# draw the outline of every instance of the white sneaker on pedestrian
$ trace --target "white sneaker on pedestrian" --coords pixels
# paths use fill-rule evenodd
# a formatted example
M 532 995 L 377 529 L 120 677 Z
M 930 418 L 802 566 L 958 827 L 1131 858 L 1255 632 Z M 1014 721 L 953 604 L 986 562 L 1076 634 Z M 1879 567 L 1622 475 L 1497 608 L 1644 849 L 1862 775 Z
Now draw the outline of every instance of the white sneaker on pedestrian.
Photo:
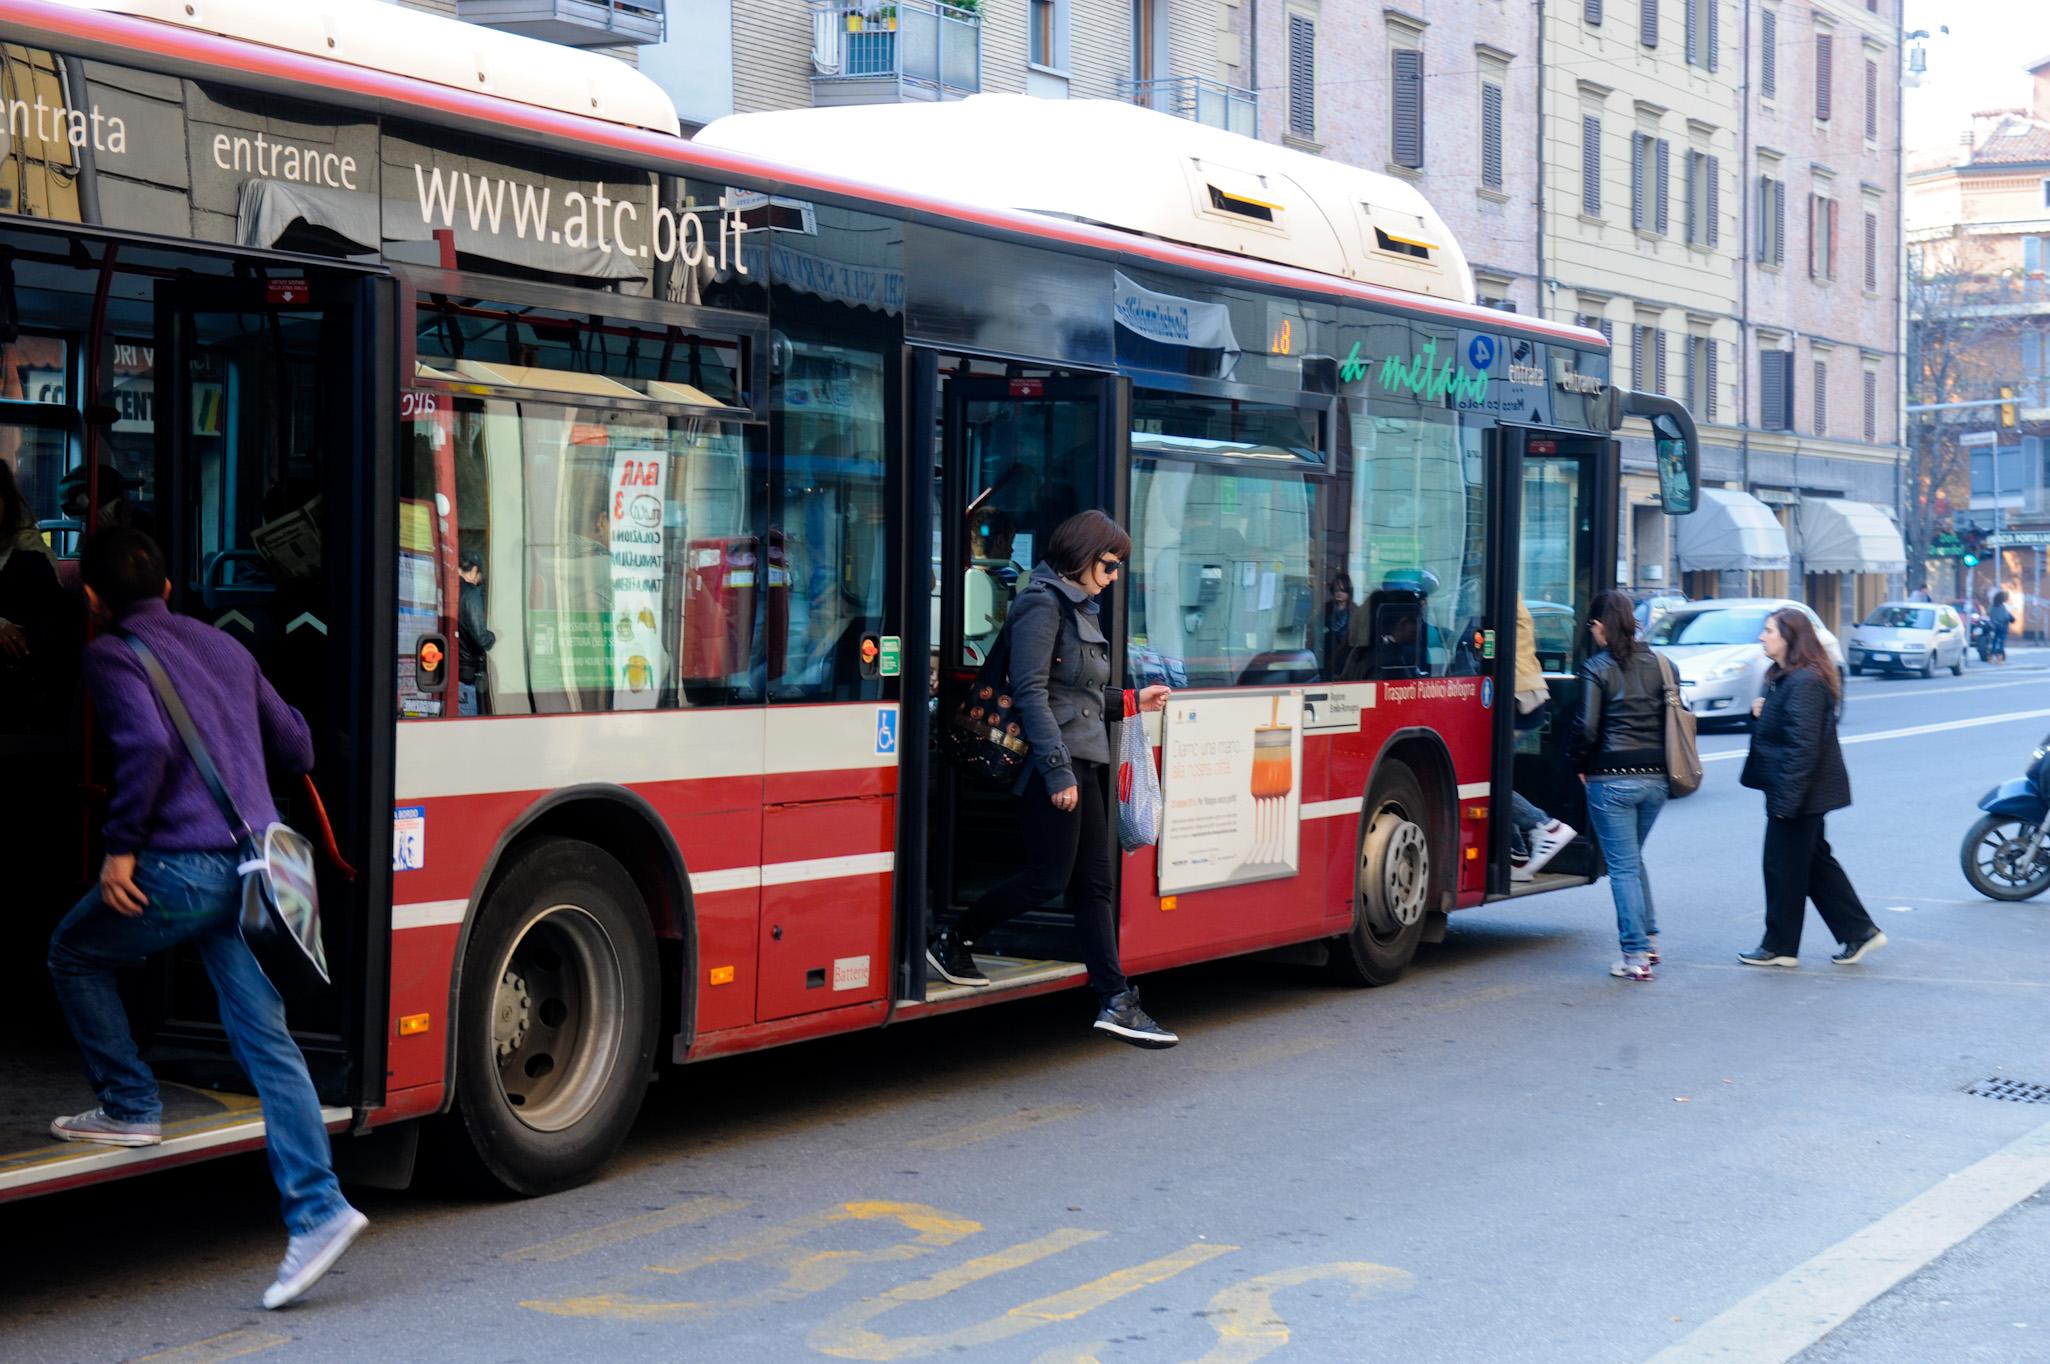
M 1530 831 L 1527 837 L 1530 854 L 1526 864 L 1526 879 L 1532 878 L 1565 847 L 1577 837 L 1577 831 L 1555 818 L 1549 824 Z M 1512 867 L 1512 879 L 1516 879 Z
M 80 1114 L 55 1118 L 50 1125 L 50 1134 L 62 1140 L 125 1147 L 153 1146 L 161 1143 L 161 1128 L 159 1122 L 138 1122 L 118 1119 L 106 1113 L 103 1107 L 96 1107 Z
M 306 1233 L 292 1236 L 274 1284 L 264 1292 L 262 1302 L 266 1309 L 274 1310 L 288 1305 L 306 1292 L 326 1273 L 368 1225 L 368 1218 L 353 1207 L 345 1206 L 343 1210 Z
M 1638 982 L 1649 982 L 1655 978 L 1652 969 L 1644 954 L 1624 954 L 1611 967 L 1610 975 Z
M 1518 858 L 1512 855 L 1510 871 L 1510 880 L 1514 883 L 1528 883 L 1534 880 L 1535 873 L 1532 868 L 1528 857 Z

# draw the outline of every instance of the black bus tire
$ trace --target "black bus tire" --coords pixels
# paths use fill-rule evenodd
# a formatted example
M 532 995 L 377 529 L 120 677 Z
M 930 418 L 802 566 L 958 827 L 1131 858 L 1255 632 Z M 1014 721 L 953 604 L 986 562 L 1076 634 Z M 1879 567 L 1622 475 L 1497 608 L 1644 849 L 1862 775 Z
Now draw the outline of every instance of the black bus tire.
M 1421 783 L 1407 765 L 1394 760 L 1385 764 L 1365 805 L 1355 885 L 1355 920 L 1351 931 L 1332 941 L 1331 969 L 1340 980 L 1352 985 L 1379 986 L 1396 981 L 1414 958 L 1431 910 L 1437 907 L 1435 892 L 1436 865 Z
M 650 1077 L 658 1023 L 659 975 L 656 950 L 643 897 L 620 863 L 604 850 L 577 840 L 550 837 L 528 849 L 487 895 L 465 951 L 458 1015 L 455 1123 L 473 1171 L 512 1194 L 537 1195 L 572 1187 L 590 1179 L 621 1147 L 640 1109 Z

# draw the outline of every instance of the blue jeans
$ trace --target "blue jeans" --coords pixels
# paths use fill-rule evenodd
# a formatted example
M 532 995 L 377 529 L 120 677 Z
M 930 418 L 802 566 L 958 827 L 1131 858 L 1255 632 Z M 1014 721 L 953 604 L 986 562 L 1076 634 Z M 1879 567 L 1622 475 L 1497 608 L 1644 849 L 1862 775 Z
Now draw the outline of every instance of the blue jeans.
M 1512 850 L 1528 851 L 1530 844 L 1529 836 L 1532 831 L 1549 823 L 1551 817 L 1513 789 L 1511 794 Z
M 1620 946 L 1625 955 L 1648 953 L 1650 937 L 1658 932 L 1650 885 L 1642 864 L 1641 849 L 1670 792 L 1664 777 L 1591 777 L 1585 785 L 1590 822 L 1602 848 L 1616 906 Z
M 239 924 L 241 892 L 237 855 L 229 852 L 144 852 L 137 859 L 136 880 L 149 902 L 140 917 L 124 917 L 103 903 L 97 886 L 71 909 L 52 935 L 48 959 L 56 993 L 105 1112 L 120 1121 L 160 1122 L 162 1107 L 156 1079 L 139 1055 L 115 981 L 115 971 L 190 940 L 196 947 L 219 1000 L 221 1019 L 234 1056 L 257 1090 L 267 1131 L 267 1155 L 291 1234 L 308 1232 L 347 1207 L 332 1169 L 330 1145 L 303 1056 L 287 1030 L 283 1002 L 243 940 Z

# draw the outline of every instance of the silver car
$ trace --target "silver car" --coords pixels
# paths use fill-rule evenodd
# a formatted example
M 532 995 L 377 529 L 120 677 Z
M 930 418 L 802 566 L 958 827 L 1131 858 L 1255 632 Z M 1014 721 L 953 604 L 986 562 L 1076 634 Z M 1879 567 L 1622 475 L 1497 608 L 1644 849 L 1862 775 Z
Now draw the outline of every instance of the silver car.
M 1846 671 L 1845 656 L 1837 638 L 1804 603 L 1782 598 L 1733 598 L 1690 602 L 1663 615 L 1649 631 L 1653 650 L 1671 660 L 1680 677 L 1682 700 L 1700 721 L 1727 720 L 1749 725 L 1752 701 L 1763 694 L 1765 676 L 1769 663 L 1759 639 L 1766 617 L 1779 608 L 1792 608 L 1807 616 L 1842 677 Z
M 1850 632 L 1848 652 L 1849 671 L 1855 676 L 1867 669 L 1908 672 L 1931 678 L 1939 667 L 1949 667 L 1955 676 L 1963 674 L 1968 642 L 1964 623 L 1958 612 L 1948 604 L 1903 601 L 1882 604 Z

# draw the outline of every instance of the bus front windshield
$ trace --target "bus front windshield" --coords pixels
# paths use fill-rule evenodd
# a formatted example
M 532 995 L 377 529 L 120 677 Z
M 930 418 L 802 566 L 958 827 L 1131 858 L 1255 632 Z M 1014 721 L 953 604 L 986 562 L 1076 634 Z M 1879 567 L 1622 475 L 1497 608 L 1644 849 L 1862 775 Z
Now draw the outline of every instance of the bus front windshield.
M 1726 610 L 1669 613 L 1661 619 L 1652 631 L 1652 644 L 1666 646 L 1700 646 L 1754 643 L 1758 640 L 1768 613 L 1761 610 Z

